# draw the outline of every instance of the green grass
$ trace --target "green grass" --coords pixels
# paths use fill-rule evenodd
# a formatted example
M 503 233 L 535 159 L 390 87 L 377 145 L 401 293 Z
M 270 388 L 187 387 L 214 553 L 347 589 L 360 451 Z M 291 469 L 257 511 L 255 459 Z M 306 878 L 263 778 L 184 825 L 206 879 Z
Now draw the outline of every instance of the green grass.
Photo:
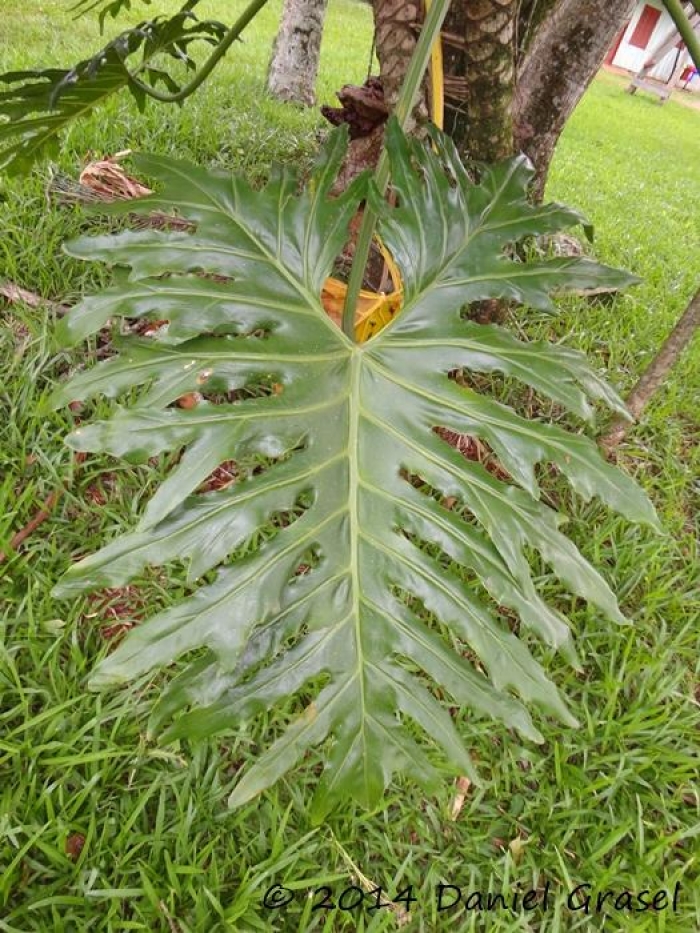
M 554 660 L 554 674 L 583 724 L 577 732 L 544 723 L 545 746 L 524 745 L 462 711 L 456 716 L 470 739 L 483 781 L 471 789 L 457 822 L 448 819 L 454 784 L 427 800 L 412 786 L 394 785 L 383 810 L 364 814 L 351 805 L 314 829 L 306 816 L 319 756 L 247 808 L 229 813 L 225 802 L 240 769 L 275 728 L 271 718 L 209 744 L 160 748 L 144 740 L 145 713 L 160 681 L 142 683 L 128 693 L 93 695 L 85 691 L 85 677 L 111 643 L 104 629 L 115 617 L 134 618 L 178 596 L 179 577 L 153 574 L 134 592 L 66 603 L 52 601 L 49 590 L 71 561 L 132 522 L 156 480 L 151 472 L 92 457 L 77 471 L 61 441 L 75 415 L 46 412 L 49 391 L 80 357 L 55 350 L 51 313 L 17 306 L 1 311 L 0 551 L 58 485 L 72 479 L 56 511 L 0 569 L 0 931 L 393 930 L 398 924 L 391 912 L 313 911 L 306 892 L 327 882 L 338 893 L 362 874 L 390 894 L 410 884 L 417 901 L 408 930 L 662 931 L 692 933 L 700 927 L 699 835 L 700 805 L 697 783 L 700 453 L 700 347 L 696 341 L 621 451 L 621 463 L 647 487 L 665 524 L 663 536 L 631 527 L 599 508 L 566 499 L 572 537 L 612 582 L 633 625 L 613 628 L 574 599 L 567 599 L 585 671 L 579 676 Z M 623 391 L 630 388 L 697 286 L 700 270 L 700 112 L 622 94 L 620 80 L 605 75 L 596 81 L 567 128 L 551 174 L 550 194 L 586 210 L 597 226 L 597 255 L 642 275 L 644 283 L 609 305 L 567 300 L 558 319 L 531 318 L 523 326 L 584 349 Z M 181 110 L 148 109 L 143 117 L 123 98 L 71 130 L 60 155 L 59 168 L 74 175 L 87 152 L 109 153 L 130 145 L 227 165 L 262 179 L 274 158 L 305 163 L 314 151 L 321 123 L 315 114 L 275 105 L 261 91 L 278 4 L 257 21 L 213 83 Z M 60 244 L 87 224 L 82 213 L 45 205 L 46 168 L 6 185 L 7 202 L 0 206 L 0 277 L 67 303 L 94 286 L 101 274 L 61 254 Z M 93 20 L 70 21 L 60 0 L 4 0 L 0 69 L 72 62 L 97 42 Z M 332 0 L 319 86 L 323 100 L 345 82 L 362 80 L 370 47 L 368 9 L 348 0 Z M 580 883 L 616 889 L 670 888 L 682 884 L 679 912 L 585 915 L 566 910 L 566 891 Z M 552 885 L 548 912 L 435 913 L 435 890 L 441 882 L 487 892 Z M 275 882 L 293 888 L 296 900 L 281 913 L 264 909 L 261 896 Z M 86 840 L 78 856 L 66 855 L 66 841 L 79 834 Z M 224 19 L 242 3 L 206 3 Z M 542 588 L 566 600 L 543 569 Z

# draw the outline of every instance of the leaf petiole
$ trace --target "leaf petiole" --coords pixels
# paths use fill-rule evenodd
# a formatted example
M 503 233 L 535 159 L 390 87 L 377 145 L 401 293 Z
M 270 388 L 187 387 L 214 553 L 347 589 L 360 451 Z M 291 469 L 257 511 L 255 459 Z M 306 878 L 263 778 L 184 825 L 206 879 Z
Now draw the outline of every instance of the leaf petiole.
M 450 6 L 450 0 L 434 0 L 429 7 L 394 110 L 394 116 L 403 132 L 406 127 L 417 98 L 420 86 L 430 60 L 433 44 L 439 36 L 442 25 Z M 347 289 L 342 322 L 343 331 L 351 340 L 355 339 L 354 330 L 355 310 L 361 287 L 378 216 L 368 201 L 365 207 L 357 241 Z M 386 145 L 382 149 L 374 177 L 374 182 L 381 197 L 386 193 L 390 174 L 390 165 Z

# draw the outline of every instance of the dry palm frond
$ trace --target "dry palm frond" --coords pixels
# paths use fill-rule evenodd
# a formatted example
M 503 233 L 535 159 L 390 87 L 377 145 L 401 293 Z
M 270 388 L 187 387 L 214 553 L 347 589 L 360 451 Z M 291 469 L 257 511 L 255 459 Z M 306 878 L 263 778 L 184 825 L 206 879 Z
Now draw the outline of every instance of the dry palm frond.
M 38 308 L 44 305 L 50 307 L 59 314 L 64 314 L 68 309 L 66 305 L 46 299 L 34 292 L 25 289 L 10 281 L 0 281 L 0 303 L 5 302 L 9 304 L 24 304 L 32 308 Z
M 63 205 L 108 203 L 118 200 L 130 200 L 146 196 L 152 193 L 150 189 L 124 171 L 117 162 L 131 152 L 127 150 L 108 158 L 91 162 L 82 170 L 78 181 L 59 173 L 54 173 L 47 188 L 47 197 Z M 147 215 L 130 215 L 130 219 L 135 227 L 140 228 L 146 227 L 160 229 L 191 230 L 195 227 L 193 223 L 177 216 L 157 211 Z
M 149 195 L 152 191 L 135 179 L 129 176 L 119 164 L 118 160 L 129 154 L 128 150 L 102 160 L 92 161 L 84 168 L 79 177 L 79 184 L 90 189 L 96 193 L 100 200 L 108 201 L 133 199 Z

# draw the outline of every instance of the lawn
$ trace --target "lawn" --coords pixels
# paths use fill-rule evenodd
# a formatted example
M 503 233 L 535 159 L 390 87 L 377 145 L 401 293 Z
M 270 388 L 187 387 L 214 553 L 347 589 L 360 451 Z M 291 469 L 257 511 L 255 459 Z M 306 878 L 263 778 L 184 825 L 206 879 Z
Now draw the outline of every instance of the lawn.
M 145 718 L 162 679 L 123 693 L 90 694 L 84 687 L 89 672 L 127 625 L 177 598 L 183 586 L 178 572 L 144 575 L 134 588 L 67 602 L 54 601 L 49 590 L 70 563 L 134 522 L 158 479 L 154 470 L 92 456 L 77 468 L 62 442 L 75 414 L 47 409 L 47 397 L 77 359 L 97 356 L 98 346 L 69 353 L 56 348 L 52 310 L 0 306 L 0 552 L 56 489 L 67 486 L 52 514 L 0 568 L 0 931 L 333 931 L 398 929 L 401 911 L 317 909 L 327 884 L 336 899 L 348 886 L 369 884 L 393 897 L 410 886 L 414 899 L 407 931 L 659 931 L 693 933 L 700 928 L 698 743 L 700 578 L 698 506 L 700 502 L 700 344 L 697 340 L 619 452 L 620 463 L 646 487 L 662 519 L 663 534 L 630 526 L 596 504 L 584 505 L 561 490 L 570 535 L 616 589 L 631 626 L 614 627 L 574 598 L 567 602 L 585 672 L 579 675 L 554 658 L 550 668 L 582 724 L 577 731 L 541 721 L 545 745 L 529 745 L 462 710 L 456 714 L 480 768 L 481 784 L 469 787 L 457 819 L 450 819 L 457 788 L 451 778 L 432 799 L 406 783 L 392 786 L 383 809 L 367 813 L 350 804 L 315 828 L 307 816 L 319 755 L 252 804 L 230 813 L 225 803 L 242 767 L 267 741 L 275 725 L 264 718 L 239 733 L 196 745 L 162 746 L 145 741 Z M 519 327 L 584 350 L 623 393 L 631 387 L 692 295 L 700 278 L 700 111 L 625 93 L 619 77 L 600 75 L 567 127 L 553 167 L 548 194 L 583 209 L 596 225 L 596 256 L 642 276 L 642 284 L 610 303 L 567 299 L 555 320 L 525 312 Z M 143 116 L 123 97 L 69 131 L 56 163 L 59 170 L 75 176 L 87 154 L 138 148 L 229 166 L 261 181 L 276 158 L 306 165 L 324 127 L 316 114 L 277 105 L 263 95 L 264 72 L 280 4 L 275 4 L 256 21 L 206 89 L 180 109 L 148 108 Z M 46 203 L 48 167 L 44 164 L 29 177 L 6 181 L 0 211 L 0 275 L 53 301 L 71 303 L 105 276 L 61 253 L 61 243 L 93 223 L 82 211 Z M 3 0 L 0 70 L 71 63 L 96 45 L 94 19 L 71 20 L 64 0 Z M 319 95 L 329 102 L 336 87 L 363 79 L 371 46 L 369 8 L 351 0 L 331 0 Z M 566 894 L 581 883 L 603 891 L 678 889 L 675 912 L 571 911 Z M 549 891 L 546 911 L 436 911 L 440 883 L 483 892 Z M 291 889 L 293 902 L 279 911 L 264 905 L 264 893 L 275 883 Z M 242 3 L 206 0 L 201 9 L 229 20 Z M 567 600 L 544 569 L 542 591 Z

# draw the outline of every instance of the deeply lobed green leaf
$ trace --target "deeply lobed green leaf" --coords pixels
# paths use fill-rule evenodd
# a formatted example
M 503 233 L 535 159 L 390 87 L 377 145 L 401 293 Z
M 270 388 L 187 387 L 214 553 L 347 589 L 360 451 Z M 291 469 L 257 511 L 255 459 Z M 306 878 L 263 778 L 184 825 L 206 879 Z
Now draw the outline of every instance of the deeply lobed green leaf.
M 61 323 L 64 340 L 80 340 L 116 317 L 168 320 L 151 338 L 124 338 L 118 356 L 74 377 L 57 401 L 100 395 L 129 398 L 109 419 L 79 428 L 69 440 L 76 449 L 142 459 L 166 452 L 179 453 L 179 461 L 150 502 L 138 527 L 72 567 L 58 590 L 64 596 L 90 587 L 122 585 L 147 565 L 186 561 L 191 583 L 217 568 L 216 578 L 135 629 L 94 674 L 93 686 L 118 684 L 198 652 L 166 689 L 152 717 L 154 729 L 170 721 L 167 737 L 198 737 L 233 728 L 299 691 L 314 691 L 314 699 L 245 773 L 231 800 L 238 805 L 263 790 L 298 763 L 308 748 L 324 741 L 327 756 L 315 803 L 318 816 L 350 794 L 365 806 L 374 806 L 397 771 L 431 787 L 438 780 L 437 749 L 457 773 L 470 770 L 467 743 L 430 687 L 438 685 L 454 702 L 538 742 L 531 704 L 573 726 L 575 718 L 525 641 L 512 632 L 499 606 L 515 612 L 524 626 L 577 664 L 566 618 L 542 599 L 534 584 L 527 554 L 536 550 L 568 587 L 613 619 L 622 620 L 615 597 L 604 580 L 559 529 L 563 518 L 541 501 L 536 465 L 552 462 L 584 499 L 595 495 L 634 521 L 655 522 L 653 507 L 632 480 L 606 463 L 588 438 L 539 421 L 526 421 L 507 406 L 452 381 L 452 371 L 501 372 L 531 386 L 580 417 L 591 418 L 595 400 L 621 411 L 619 399 L 574 350 L 520 341 L 504 330 L 464 321 L 462 305 L 479 298 L 506 297 L 540 308 L 551 308 L 550 293 L 571 287 L 627 284 L 631 277 L 587 260 L 521 262 L 512 244 L 583 220 L 558 204 L 534 208 L 526 200 L 530 169 L 522 158 L 487 170 L 479 185 L 471 183 L 448 139 L 435 135 L 436 151 L 409 142 L 390 124 L 388 136 L 398 207 L 381 203 L 381 236 L 402 270 L 406 303 L 397 318 L 365 346 L 352 344 L 325 314 L 319 296 L 369 182 L 361 177 L 340 199 L 327 197 L 346 146 L 342 132 L 332 135 L 306 188 L 299 194 L 293 172 L 279 170 L 261 192 L 236 177 L 161 158 L 139 158 L 139 168 L 156 181 L 158 192 L 127 209 L 174 211 L 196 224 L 193 233 L 145 231 L 80 239 L 69 248 L 73 255 L 128 266 L 112 287 L 77 306 Z M 457 453 L 434 429 L 460 431 L 491 446 L 503 469 L 497 474 Z M 267 464 L 219 491 L 202 491 L 202 485 L 221 463 L 261 455 Z M 177 408 L 176 399 L 197 391 L 204 397 L 193 409 Z M 255 383 L 274 389 L 245 399 L 240 391 Z M 419 744 L 409 720 L 427 737 Z

